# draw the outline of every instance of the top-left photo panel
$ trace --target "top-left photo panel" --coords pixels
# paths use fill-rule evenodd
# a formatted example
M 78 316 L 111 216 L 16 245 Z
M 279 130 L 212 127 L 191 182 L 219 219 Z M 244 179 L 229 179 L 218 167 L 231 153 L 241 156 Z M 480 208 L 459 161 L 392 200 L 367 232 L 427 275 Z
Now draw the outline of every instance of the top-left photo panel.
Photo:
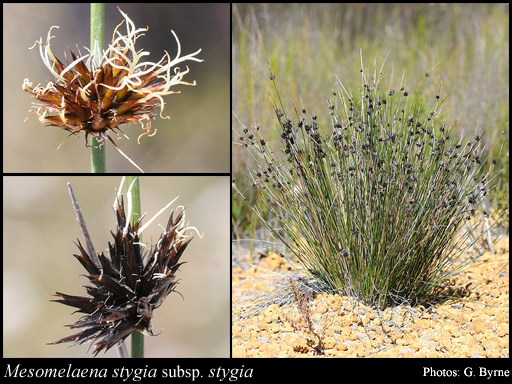
M 230 3 L 175 3 L 78 4 L 3 4 L 3 68 L 3 165 L 3 173 L 225 173 L 230 173 Z

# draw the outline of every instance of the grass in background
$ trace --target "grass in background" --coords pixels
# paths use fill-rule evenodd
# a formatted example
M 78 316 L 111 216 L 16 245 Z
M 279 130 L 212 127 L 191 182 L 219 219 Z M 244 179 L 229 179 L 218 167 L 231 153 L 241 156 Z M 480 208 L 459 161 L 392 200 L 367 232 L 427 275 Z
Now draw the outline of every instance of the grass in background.
M 405 72 L 408 89 L 416 89 L 422 80 L 418 75 L 428 71 L 441 59 L 429 87 L 423 89 L 422 98 L 430 100 L 439 93 L 447 94 L 451 89 L 450 104 L 442 106 L 445 118 L 459 121 L 453 129 L 453 135 L 464 134 L 467 139 L 474 134 L 476 127 L 489 127 L 483 139 L 484 144 L 496 142 L 509 121 L 509 4 L 313 4 L 307 5 L 273 4 L 234 4 L 233 9 L 233 112 L 245 123 L 260 126 L 260 134 L 267 140 L 277 139 L 272 120 L 271 101 L 268 96 L 272 86 L 268 78 L 267 57 L 281 89 L 286 91 L 283 102 L 287 104 L 302 102 L 309 107 L 308 113 L 324 113 L 325 97 L 334 91 L 335 76 L 341 79 L 349 79 L 346 90 L 357 90 L 359 80 L 352 75 L 360 69 L 360 47 L 365 57 L 383 59 L 390 52 L 384 73 L 394 72 L 394 80 L 397 84 Z M 485 145 L 483 158 L 496 159 L 503 171 L 492 182 L 499 186 L 491 191 L 491 205 L 501 213 L 508 204 L 508 136 L 502 152 L 487 153 L 493 145 Z M 233 175 L 240 189 L 244 191 L 251 185 L 246 176 L 247 165 L 254 164 L 239 140 L 241 125 L 234 115 Z M 240 233 L 248 232 L 255 214 L 233 215 L 234 228 Z M 233 198 L 233 212 L 248 212 L 242 200 L 235 192 Z M 250 203 L 255 203 L 259 197 L 254 190 L 245 195 Z M 484 170 L 493 165 L 485 161 Z M 504 219 L 508 224 L 508 213 Z
M 404 76 L 396 83 L 382 70 L 383 66 L 365 67 L 361 58 L 359 87 L 354 92 L 338 80 L 334 91 L 318 113 L 309 111 L 304 105 L 287 107 L 281 101 L 272 69 L 269 75 L 276 89 L 273 107 L 280 137 L 279 143 L 264 140 L 258 127 L 244 128 L 240 140 L 256 162 L 250 173 L 251 181 L 262 197 L 265 208 L 253 204 L 253 209 L 276 239 L 280 240 L 297 259 L 307 273 L 321 282 L 329 291 L 347 294 L 379 308 L 404 302 L 423 302 L 435 296 L 439 288 L 464 267 L 459 257 L 482 238 L 483 233 L 474 237 L 474 230 L 490 215 L 485 211 L 477 213 L 493 179 L 493 174 L 481 172 L 485 159 L 481 145 L 487 129 L 477 129 L 466 142 L 454 129 L 456 121 L 450 125 L 441 113 L 448 95 L 433 94 L 429 103 L 426 84 L 433 70 L 426 71 L 417 91 L 408 87 Z M 464 225 L 472 222 L 460 239 L 456 236 Z M 499 140 L 498 153 L 503 149 L 503 140 Z

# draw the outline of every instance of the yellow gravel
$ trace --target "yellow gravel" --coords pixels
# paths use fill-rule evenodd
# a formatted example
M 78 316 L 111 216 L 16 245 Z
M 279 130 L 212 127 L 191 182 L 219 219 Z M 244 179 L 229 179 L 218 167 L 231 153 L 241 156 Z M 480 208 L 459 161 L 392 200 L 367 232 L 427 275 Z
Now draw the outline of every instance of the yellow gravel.
M 275 279 L 286 279 L 289 265 L 278 255 L 271 252 L 255 266 L 250 266 L 244 270 L 233 267 L 233 308 L 232 349 L 233 357 L 434 357 L 509 357 L 509 237 L 502 239 L 495 247 L 496 254 L 486 253 L 466 271 L 454 279 L 453 284 L 460 288 L 453 293 L 463 297 L 426 308 L 422 306 L 412 307 L 403 305 L 380 312 L 356 302 L 349 297 L 324 293 L 318 295 L 311 301 L 310 314 L 315 332 L 322 336 L 320 354 L 313 348 L 318 344 L 316 336 L 304 328 L 296 330 L 289 321 L 300 322 L 300 315 L 295 304 L 281 307 L 275 304 L 269 304 L 258 314 L 247 317 L 240 316 L 253 297 L 264 292 L 273 292 Z

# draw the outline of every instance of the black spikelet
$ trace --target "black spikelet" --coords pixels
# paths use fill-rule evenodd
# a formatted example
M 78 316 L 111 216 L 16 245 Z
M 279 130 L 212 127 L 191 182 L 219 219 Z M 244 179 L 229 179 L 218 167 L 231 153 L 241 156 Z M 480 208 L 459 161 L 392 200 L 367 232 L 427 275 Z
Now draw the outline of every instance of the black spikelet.
M 114 208 L 117 218 L 117 228 L 115 233 L 111 231 L 113 242 L 108 245 L 110 258 L 106 257 L 103 252 L 91 256 L 78 240 L 77 244 L 80 254 L 74 255 L 87 271 L 88 284 L 84 285 L 89 297 L 78 297 L 55 292 L 60 299 L 52 301 L 78 308 L 77 312 L 87 314 L 68 327 L 73 328 L 84 328 L 81 332 L 48 344 L 56 344 L 73 341 L 73 345 L 94 341 L 94 357 L 102 350 L 106 351 L 119 342 L 123 341 L 135 330 L 153 336 L 151 322 L 154 309 L 158 308 L 169 294 L 174 291 L 178 282 L 175 273 L 183 263 L 179 263 L 180 258 L 193 237 L 183 233 L 188 229 L 184 222 L 184 209 L 173 219 L 174 211 L 173 209 L 164 233 L 160 237 L 156 245 L 151 246 L 145 255 L 138 234 L 142 217 L 132 226 L 127 223 L 122 195 Z

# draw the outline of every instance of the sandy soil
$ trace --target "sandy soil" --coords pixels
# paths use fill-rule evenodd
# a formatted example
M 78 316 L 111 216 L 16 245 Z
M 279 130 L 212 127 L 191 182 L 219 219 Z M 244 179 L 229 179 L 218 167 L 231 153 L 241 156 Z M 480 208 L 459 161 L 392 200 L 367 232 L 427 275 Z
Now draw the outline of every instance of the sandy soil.
M 487 252 L 467 270 L 454 279 L 450 294 L 459 298 L 427 307 L 402 305 L 380 312 L 356 302 L 349 297 L 324 293 L 314 294 L 310 301 L 309 311 L 313 330 L 319 337 L 309 331 L 302 320 L 288 282 L 291 276 L 300 286 L 305 283 L 283 258 L 273 252 L 251 257 L 249 253 L 236 255 L 237 261 L 233 266 L 233 283 L 232 345 L 233 357 L 449 357 L 509 357 L 509 237 L 499 241 L 495 247 L 495 255 Z

